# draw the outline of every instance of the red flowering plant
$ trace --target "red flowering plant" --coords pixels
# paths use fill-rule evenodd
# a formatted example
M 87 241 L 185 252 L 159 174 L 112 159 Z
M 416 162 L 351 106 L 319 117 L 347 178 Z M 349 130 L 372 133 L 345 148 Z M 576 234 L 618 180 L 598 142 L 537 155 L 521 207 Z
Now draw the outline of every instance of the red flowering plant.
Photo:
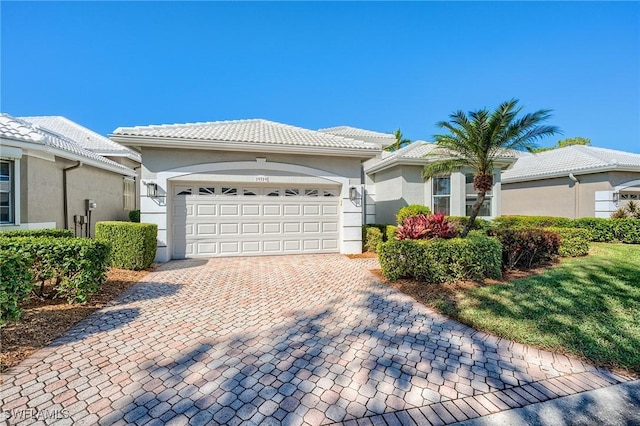
M 443 214 L 428 214 L 430 215 L 419 214 L 405 219 L 402 225 L 398 227 L 396 238 L 399 240 L 412 239 L 410 240 L 433 239 L 448 239 L 457 236 L 457 230 L 455 226 L 451 224 Z

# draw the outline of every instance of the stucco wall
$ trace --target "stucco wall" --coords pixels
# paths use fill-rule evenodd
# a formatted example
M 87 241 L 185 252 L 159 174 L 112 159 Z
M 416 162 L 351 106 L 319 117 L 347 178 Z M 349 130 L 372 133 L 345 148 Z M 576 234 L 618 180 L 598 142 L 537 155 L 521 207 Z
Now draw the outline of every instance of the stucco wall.
M 403 179 L 400 167 L 395 167 L 374 174 L 375 184 L 375 201 L 376 207 L 375 211 L 376 217 L 375 222 L 382 224 L 391 224 L 395 223 L 395 214 L 400 208 L 408 204 L 402 197 Z
M 46 222 L 55 222 L 58 228 L 64 227 L 63 202 L 63 169 L 78 164 L 57 157 L 55 162 L 29 156 L 23 156 L 21 164 L 21 223 Z M 69 228 L 73 230 L 73 215 L 85 215 L 85 199 L 91 199 L 97 202 L 97 207 L 92 213 L 92 236 L 97 221 L 112 220 L 128 220 L 128 211 L 123 210 L 123 176 L 93 167 L 85 165 L 79 168 L 67 172 Z
M 240 171 L 237 175 L 238 180 L 255 178 L 254 174 L 267 176 L 274 181 L 281 181 L 288 176 L 319 176 L 330 184 L 341 186 L 340 251 L 344 253 L 361 253 L 362 202 L 355 202 L 349 198 L 349 188 L 355 185 L 361 198 L 360 186 L 362 182 L 361 173 L 361 159 L 357 158 L 333 156 L 230 152 L 226 151 L 194 150 L 145 148 L 142 151 L 143 162 L 142 171 L 142 181 L 156 183 L 160 194 L 170 193 L 171 183 L 188 180 L 190 175 L 199 174 L 198 180 L 212 172 L 211 179 L 233 179 L 235 169 Z M 146 194 L 144 187 L 141 194 L 141 220 L 159 224 L 157 260 L 163 262 L 170 258 L 171 248 L 170 217 L 167 213 L 167 207 L 171 202 L 171 198 L 149 198 Z
M 502 183 L 502 215 L 545 215 L 571 218 L 595 216 L 595 191 L 611 191 L 617 185 L 640 178 L 640 173 L 624 172 L 599 173 L 583 175 L 575 175 L 580 183 L 575 183 L 568 177 L 557 178 L 515 183 Z

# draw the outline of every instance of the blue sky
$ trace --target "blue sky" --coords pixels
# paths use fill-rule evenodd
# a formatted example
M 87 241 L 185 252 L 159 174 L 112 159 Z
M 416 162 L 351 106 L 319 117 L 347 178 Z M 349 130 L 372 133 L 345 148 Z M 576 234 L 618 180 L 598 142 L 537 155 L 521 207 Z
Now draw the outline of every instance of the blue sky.
M 551 122 L 561 128 L 565 135 L 544 140 L 540 145 L 549 146 L 562 137 L 584 136 L 592 139 L 594 146 L 640 152 L 640 2 L 503 2 L 313 3 L 127 2 L 1 2 L 1 79 L 0 110 L 15 115 L 63 115 L 105 135 L 120 126 L 252 118 L 263 118 L 309 128 L 348 125 L 390 133 L 399 126 L 408 138 L 429 140 L 438 130 L 434 123 L 448 118 L 451 111 L 495 107 L 502 101 L 517 97 L 528 112 L 546 107 L 555 111 Z

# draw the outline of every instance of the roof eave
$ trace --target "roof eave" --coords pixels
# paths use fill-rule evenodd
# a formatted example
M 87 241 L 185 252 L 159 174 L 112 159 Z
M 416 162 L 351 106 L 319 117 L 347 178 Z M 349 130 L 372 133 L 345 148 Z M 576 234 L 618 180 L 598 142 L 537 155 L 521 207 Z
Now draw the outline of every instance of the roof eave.
M 141 157 L 138 153 L 131 151 L 132 152 L 116 151 L 93 150 L 89 149 L 93 152 L 99 155 L 103 156 L 122 157 L 130 159 L 137 162 L 141 162 Z
M 163 139 L 154 137 L 146 137 L 127 135 L 110 134 L 109 138 L 114 141 L 128 147 L 148 147 L 178 149 L 206 149 L 211 150 L 256 152 L 269 153 L 282 153 L 302 155 L 306 154 L 327 155 L 331 155 L 362 158 L 373 158 L 381 152 L 380 148 L 363 149 L 359 148 L 341 148 L 301 145 L 284 144 L 278 145 L 264 143 L 242 142 L 234 142 L 215 140 L 182 139 L 172 138 Z
M 640 166 L 635 167 L 628 165 L 609 165 L 593 168 L 575 170 L 541 174 L 532 176 L 526 176 L 511 178 L 503 178 L 501 183 L 516 183 L 565 177 L 567 177 L 571 173 L 575 175 L 583 175 L 590 174 L 613 171 L 630 172 L 640 172 Z
M 397 165 L 415 165 L 424 166 L 431 162 L 429 157 L 424 157 L 422 158 L 413 159 L 407 158 L 395 158 L 386 162 L 383 161 L 376 163 L 365 169 L 365 173 L 370 174 L 374 174 L 376 173 Z M 504 158 L 498 158 L 493 162 L 497 165 L 502 168 L 514 163 L 518 159 Z
M 123 175 L 134 177 L 137 175 L 135 171 L 125 166 L 120 167 L 109 164 L 103 163 L 97 160 L 75 154 L 58 148 L 52 147 L 48 145 L 17 140 L 6 138 L 0 138 L 0 141 L 4 144 L 28 150 L 31 149 L 45 152 L 68 160 L 81 162 L 84 164 Z

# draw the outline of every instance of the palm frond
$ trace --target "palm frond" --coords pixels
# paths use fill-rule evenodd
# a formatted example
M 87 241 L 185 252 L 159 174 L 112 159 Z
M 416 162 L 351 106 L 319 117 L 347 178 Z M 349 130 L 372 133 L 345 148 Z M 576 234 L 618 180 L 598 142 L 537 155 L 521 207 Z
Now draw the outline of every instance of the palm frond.
M 461 168 L 468 164 L 464 159 L 456 158 L 450 158 L 446 159 L 438 160 L 425 166 L 423 170 L 422 175 L 424 179 L 428 179 L 435 176 L 445 174 L 449 174 L 456 170 Z

